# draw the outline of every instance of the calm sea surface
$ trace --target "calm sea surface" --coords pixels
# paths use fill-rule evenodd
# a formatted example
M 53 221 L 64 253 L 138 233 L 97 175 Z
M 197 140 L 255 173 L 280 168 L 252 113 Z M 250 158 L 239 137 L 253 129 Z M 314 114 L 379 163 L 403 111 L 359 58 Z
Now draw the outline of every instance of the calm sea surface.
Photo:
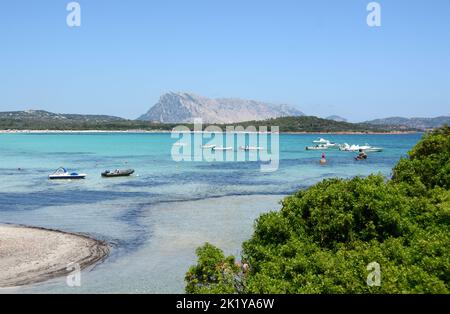
M 325 178 L 363 176 L 374 173 L 390 176 L 392 167 L 420 140 L 421 134 L 395 135 L 326 135 L 327 139 L 340 143 L 380 145 L 385 150 L 380 153 L 370 153 L 368 160 L 361 162 L 354 161 L 355 153 L 326 150 L 328 163 L 324 166 L 318 164 L 322 151 L 305 151 L 319 135 L 280 135 L 280 162 L 278 171 L 265 173 L 260 171 L 260 162 L 251 161 L 205 162 L 175 162 L 170 155 L 174 141 L 169 134 L 0 134 L 0 223 L 22 224 L 85 233 L 112 243 L 112 254 L 105 262 L 82 274 L 82 287 L 70 288 L 62 278 L 18 290 L 18 292 L 48 292 L 83 293 L 87 292 L 162 293 L 183 293 L 185 271 L 195 262 L 195 248 L 205 242 L 210 242 L 221 247 L 229 254 L 239 255 L 241 243 L 251 236 L 254 219 L 264 212 L 280 209 L 279 201 L 285 195 L 307 187 Z M 49 181 L 46 176 L 60 166 L 89 175 L 86 180 L 57 182 Z M 104 169 L 133 168 L 137 171 L 134 176 L 127 178 L 104 179 L 99 175 Z

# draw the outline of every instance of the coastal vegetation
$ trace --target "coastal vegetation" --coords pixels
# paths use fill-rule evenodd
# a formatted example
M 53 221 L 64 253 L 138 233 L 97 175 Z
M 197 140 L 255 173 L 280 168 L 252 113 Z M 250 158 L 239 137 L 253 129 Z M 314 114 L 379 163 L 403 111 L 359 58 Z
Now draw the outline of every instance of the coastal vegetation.
M 171 123 L 166 123 L 138 120 L 130 120 L 109 116 L 87 115 L 56 114 L 44 111 L 25 111 L 23 112 L 6 112 L 0 113 L 0 130 L 22 130 L 61 131 L 65 130 L 72 131 L 100 130 L 105 131 L 131 131 L 135 130 L 148 131 L 170 131 L 179 124 Z M 225 130 L 226 126 L 241 126 L 245 128 L 254 125 L 257 129 L 262 126 L 266 126 L 270 128 L 273 126 L 278 126 L 280 132 L 357 132 L 368 133 L 373 132 L 380 133 L 400 131 L 418 131 L 411 128 L 405 128 L 401 126 L 391 125 L 387 126 L 381 125 L 375 125 L 364 123 L 352 123 L 340 121 L 329 120 L 311 116 L 291 116 L 258 121 L 251 121 L 216 125 Z M 195 129 L 192 123 L 181 123 L 191 130 Z M 205 128 L 209 124 L 204 124 Z
M 365 122 L 376 125 L 391 125 L 404 126 L 407 128 L 412 128 L 424 130 L 436 128 L 442 126 L 446 124 L 450 124 L 450 116 L 449 115 L 445 116 L 441 116 L 430 118 L 415 118 L 393 117 L 385 118 L 381 119 L 377 119 L 369 121 Z
M 398 131 L 418 131 L 415 129 L 409 128 L 405 128 L 401 126 L 392 125 L 388 126 L 382 125 L 375 125 L 364 123 L 352 123 L 341 121 L 328 120 L 313 116 L 291 116 L 289 117 L 282 117 L 259 121 L 251 121 L 234 124 L 236 125 L 240 125 L 244 127 L 253 126 L 257 127 L 264 126 L 270 127 L 274 126 L 278 126 L 280 132 L 323 132 L 327 133 L 348 132 L 378 132 L 380 133 Z
M 445 126 L 426 135 L 409 153 L 408 158 L 401 159 L 393 170 L 392 178 L 388 180 L 380 175 L 371 175 L 365 178 L 356 177 L 352 179 L 327 179 L 305 190 L 300 191 L 282 200 L 282 210 L 263 214 L 256 220 L 252 237 L 243 244 L 242 259 L 238 264 L 233 256 L 226 257 L 222 250 L 208 243 L 197 249 L 198 262 L 188 270 L 185 277 L 187 293 L 384 293 L 394 294 L 413 293 L 450 293 L 450 127 Z M 379 265 L 379 284 L 369 284 L 368 279 L 371 275 L 371 265 Z
M 8 112 L 0 112 L 0 130 L 46 130 L 57 131 L 68 130 L 73 131 L 96 130 L 114 131 L 137 130 L 171 130 L 176 125 L 167 124 L 163 124 L 146 121 L 130 120 L 112 116 L 94 115 L 58 114 L 40 110 L 28 110 L 30 111 Z

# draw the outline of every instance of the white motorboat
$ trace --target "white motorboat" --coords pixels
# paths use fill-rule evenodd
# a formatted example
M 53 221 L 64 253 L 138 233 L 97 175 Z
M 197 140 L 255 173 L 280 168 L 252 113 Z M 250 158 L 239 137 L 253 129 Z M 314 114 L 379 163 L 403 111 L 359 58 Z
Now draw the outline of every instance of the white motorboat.
M 345 144 L 340 145 L 339 150 L 342 151 L 353 151 L 350 149 L 354 149 L 355 147 L 355 145 L 350 145 L 347 143 L 343 143 Z
M 214 149 L 217 145 L 212 144 L 208 144 L 206 145 L 202 145 L 201 148 L 206 149 Z
M 373 147 L 367 144 L 365 145 L 359 146 L 361 145 L 350 145 L 347 143 L 345 143 L 339 147 L 339 150 L 344 151 L 353 152 L 357 152 L 361 150 L 365 151 L 366 152 L 379 152 L 383 151 L 383 148 L 379 147 Z
M 86 179 L 84 178 L 88 175 L 84 174 L 79 174 L 75 172 L 69 173 L 65 168 L 61 167 L 60 167 L 52 174 L 47 177 L 52 180 L 59 179 Z
M 312 142 L 317 144 L 315 145 L 306 147 L 307 150 L 315 150 L 333 148 L 337 148 L 338 146 L 338 144 L 323 138 L 319 138 L 318 140 L 315 140 Z
M 383 148 L 379 147 L 368 147 L 370 148 L 363 149 L 363 151 L 368 152 L 382 152 L 383 150 Z
M 345 143 L 339 147 L 339 150 L 342 151 L 347 151 L 352 152 L 359 151 L 360 147 L 359 145 L 350 145 L 347 143 Z
M 323 144 L 327 143 L 331 142 L 330 141 L 323 138 L 319 138 L 319 139 L 313 141 L 313 143 Z
M 338 144 L 329 141 L 322 138 L 321 138 L 318 140 L 312 142 L 317 143 L 321 143 L 313 146 L 308 146 L 307 145 L 306 150 L 323 150 L 331 148 L 337 148 L 338 146 Z
M 308 146 L 307 145 L 306 150 L 326 150 L 330 148 L 330 147 L 324 144 L 320 144 L 322 145 Z
M 265 149 L 263 147 L 255 146 L 242 146 L 241 145 L 240 150 L 249 151 L 254 151 L 261 150 Z
M 221 146 L 217 147 L 216 146 L 212 148 L 212 150 L 217 151 L 228 151 L 233 150 L 233 147 L 223 147 Z
M 328 142 L 323 145 L 327 146 L 329 148 L 337 148 L 338 146 L 338 144 L 333 142 Z

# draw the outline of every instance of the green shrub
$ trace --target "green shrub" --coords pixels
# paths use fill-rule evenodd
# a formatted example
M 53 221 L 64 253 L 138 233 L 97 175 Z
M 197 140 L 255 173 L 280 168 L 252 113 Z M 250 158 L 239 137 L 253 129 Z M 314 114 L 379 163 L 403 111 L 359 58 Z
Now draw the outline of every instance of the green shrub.
M 284 200 L 280 211 L 264 214 L 256 221 L 254 235 L 243 244 L 243 260 L 250 265 L 250 270 L 245 274 L 233 267 L 234 258 L 225 259 L 221 251 L 211 246 L 200 249 L 198 266 L 192 266 L 187 276 L 186 292 L 300 293 L 450 293 L 450 198 L 449 183 L 450 128 L 446 126 L 427 135 L 410 151 L 408 159 L 402 159 L 394 169 L 393 179 L 387 182 L 380 174 L 362 178 L 325 180 L 305 190 L 298 192 Z M 371 286 L 367 285 L 367 264 L 377 262 L 381 268 L 381 286 Z M 231 269 L 234 277 L 221 277 L 219 269 L 224 265 Z M 236 279 L 242 285 L 235 285 Z
M 225 257 L 223 251 L 215 247 L 208 243 L 203 246 L 198 248 L 196 252 L 198 257 L 198 264 L 190 268 L 186 275 L 185 279 L 187 283 L 186 290 L 187 293 L 198 293 L 202 294 L 207 293 L 233 293 L 238 290 L 238 286 L 240 282 L 239 274 L 240 268 L 236 265 L 234 256 Z
M 409 153 L 409 158 L 400 160 L 393 172 L 393 182 L 405 182 L 414 185 L 421 183 L 428 188 L 440 187 L 450 189 L 450 126 L 445 126 L 426 135 Z

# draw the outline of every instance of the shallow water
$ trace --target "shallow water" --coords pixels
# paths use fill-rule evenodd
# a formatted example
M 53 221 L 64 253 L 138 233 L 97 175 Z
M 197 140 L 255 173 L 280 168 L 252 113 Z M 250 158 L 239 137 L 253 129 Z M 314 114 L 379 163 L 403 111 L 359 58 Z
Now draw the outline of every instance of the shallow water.
M 325 178 L 363 176 L 376 172 L 389 176 L 394 165 L 420 138 L 421 134 L 393 135 L 330 135 L 325 137 L 338 143 L 368 144 L 385 148 L 382 153 L 371 153 L 366 161 L 358 162 L 353 159 L 354 153 L 326 150 L 328 163 L 323 167 L 318 164 L 322 151 L 305 151 L 304 147 L 310 144 L 318 135 L 280 134 L 280 162 L 278 171 L 266 173 L 260 171 L 260 162 L 249 161 L 243 162 L 174 162 L 171 156 L 172 144 L 176 141 L 167 134 L 0 134 L 0 222 L 30 225 L 86 233 L 94 237 L 109 241 L 113 246 L 113 252 L 107 260 L 82 276 L 82 287 L 67 288 L 64 278 L 25 288 L 20 288 L 18 292 L 164 292 L 173 293 L 182 292 L 184 273 L 195 260 L 195 248 L 207 241 L 220 246 L 229 254 L 239 255 L 240 244 L 251 235 L 254 220 L 260 213 L 278 209 L 281 197 L 298 189 L 307 187 Z M 47 175 L 60 166 L 88 174 L 87 180 L 56 182 L 47 180 Z M 107 179 L 99 177 L 103 170 L 117 168 L 135 168 L 137 173 L 132 177 Z

